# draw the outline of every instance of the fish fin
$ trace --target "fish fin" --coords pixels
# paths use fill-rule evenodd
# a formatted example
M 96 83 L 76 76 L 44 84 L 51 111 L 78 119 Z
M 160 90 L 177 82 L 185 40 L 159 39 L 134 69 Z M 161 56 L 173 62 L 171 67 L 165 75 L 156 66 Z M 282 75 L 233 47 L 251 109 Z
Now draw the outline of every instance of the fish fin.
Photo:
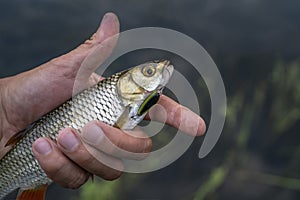
M 33 123 L 32 125 L 31 125 L 27 128 L 22 130 L 15 134 L 9 139 L 5 145 L 5 147 L 9 146 L 13 146 L 23 138 L 26 134 L 34 125 Z
M 10 138 L 5 145 L 5 147 L 9 146 L 13 146 L 23 138 L 27 131 L 26 130 L 26 129 L 23 130 L 17 133 Z
M 47 185 L 40 185 L 42 186 L 38 186 L 32 189 L 22 190 L 19 193 L 17 197 L 17 200 L 44 200 L 45 198 L 46 191 L 47 187 Z
M 130 115 L 131 113 L 130 112 L 131 106 L 126 106 L 123 112 L 119 117 L 118 119 L 113 126 L 114 127 L 120 129 L 124 129 L 131 119 L 131 115 Z
M 117 123 L 116 122 L 113 126 L 114 128 L 121 129 Z

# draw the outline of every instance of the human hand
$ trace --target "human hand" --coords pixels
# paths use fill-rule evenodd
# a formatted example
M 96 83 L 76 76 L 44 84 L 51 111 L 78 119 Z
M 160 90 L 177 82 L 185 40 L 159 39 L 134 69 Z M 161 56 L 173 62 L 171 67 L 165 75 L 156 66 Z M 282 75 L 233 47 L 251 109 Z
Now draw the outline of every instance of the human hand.
M 2 111 L 0 114 L 0 159 L 8 149 L 3 147 L 9 138 L 19 131 L 25 128 L 30 124 L 71 97 L 75 79 L 77 73 L 85 58 L 89 55 L 97 48 L 108 38 L 119 33 L 119 22 L 117 18 L 114 14 L 110 13 L 105 15 L 98 30 L 91 38 L 71 52 L 50 61 L 30 71 L 11 77 L 0 80 L 0 106 Z M 118 150 L 120 148 L 128 152 L 141 153 L 146 153 L 151 151 L 151 140 L 144 135 L 141 131 L 136 131 L 132 134 L 128 134 L 120 130 L 107 125 L 99 121 L 92 121 L 83 128 L 80 136 L 74 129 L 68 128 L 61 130 L 56 143 L 46 138 L 39 138 L 33 145 L 33 151 L 39 163 L 49 177 L 62 186 L 72 188 L 76 188 L 83 184 L 88 178 L 90 174 L 94 174 L 108 180 L 116 179 L 121 175 L 121 171 L 116 170 L 105 165 L 93 157 L 86 148 L 84 143 L 90 139 L 95 141 L 95 138 L 104 138 L 94 145 L 98 150 L 99 157 L 103 157 L 122 169 L 122 163 L 121 158 L 138 159 L 142 159 L 142 157 L 136 157 L 129 153 L 125 153 Z M 205 125 L 202 119 L 196 114 L 167 97 L 162 95 L 158 103 L 165 108 L 167 115 L 166 123 L 194 136 L 203 134 L 205 130 Z M 86 65 L 81 71 L 82 75 L 79 79 L 82 84 L 92 85 L 98 82 L 102 78 L 93 73 L 95 69 Z M 106 46 L 102 52 L 102 57 L 103 61 L 107 58 L 114 46 L 114 41 L 110 46 Z M 152 120 L 164 121 L 159 110 L 155 110 Z M 131 135 L 137 135 L 142 137 L 135 137 Z

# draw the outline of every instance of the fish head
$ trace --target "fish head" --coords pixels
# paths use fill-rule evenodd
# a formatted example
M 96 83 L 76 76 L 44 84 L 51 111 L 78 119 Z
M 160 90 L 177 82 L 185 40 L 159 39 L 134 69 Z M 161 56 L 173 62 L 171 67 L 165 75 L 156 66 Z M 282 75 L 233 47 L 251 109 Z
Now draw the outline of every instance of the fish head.
M 131 129 L 143 119 L 147 112 L 153 105 L 157 103 L 164 87 L 165 87 L 173 73 L 174 68 L 170 61 L 166 60 L 161 60 L 159 61 L 148 62 L 134 67 L 130 69 L 123 74 L 120 78 L 118 82 L 118 93 L 123 102 L 123 104 L 126 108 L 116 124 L 116 128 L 117 127 L 124 129 Z
M 118 82 L 118 92 L 121 97 L 130 101 L 137 101 L 142 100 L 151 93 L 155 91 L 160 92 L 168 82 L 173 72 L 173 67 L 168 60 L 158 61 L 148 62 L 137 66 L 130 69 L 122 76 L 120 78 Z
M 173 67 L 168 60 L 162 60 L 164 61 L 160 61 L 148 62 L 144 64 L 138 66 L 132 69 L 131 74 L 132 79 L 134 83 L 138 85 L 146 91 L 150 92 L 165 86 L 168 82 L 173 72 Z

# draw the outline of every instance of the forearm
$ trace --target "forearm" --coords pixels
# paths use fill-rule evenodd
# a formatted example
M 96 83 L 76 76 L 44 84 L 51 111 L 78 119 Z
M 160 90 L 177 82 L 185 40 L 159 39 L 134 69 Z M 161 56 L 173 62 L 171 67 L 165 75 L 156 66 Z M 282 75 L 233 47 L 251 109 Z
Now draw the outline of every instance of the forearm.
M 8 123 L 5 116 L 6 116 L 6 112 L 4 104 L 4 97 L 5 85 L 7 82 L 8 78 L 4 78 L 6 79 L 0 79 L 0 111 L 1 109 L 0 116 L 0 159 L 2 158 L 7 151 L 4 147 L 7 141 L 9 136 L 7 135 L 8 133 Z
M 4 79 L 0 79 L 0 111 L 1 109 L 0 116 L 0 141 L 2 141 L 4 129 L 5 112 L 4 114 L 5 111 L 4 108 L 3 99 L 4 83 Z M 1 149 L 1 145 L 0 147 Z

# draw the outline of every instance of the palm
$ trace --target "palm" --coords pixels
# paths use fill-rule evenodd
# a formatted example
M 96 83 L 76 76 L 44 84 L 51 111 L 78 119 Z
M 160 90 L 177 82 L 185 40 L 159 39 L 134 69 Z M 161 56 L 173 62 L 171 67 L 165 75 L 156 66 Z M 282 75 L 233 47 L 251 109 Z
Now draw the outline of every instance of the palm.
M 88 40 L 77 48 L 69 53 L 52 60 L 28 72 L 22 73 L 16 76 L 0 80 L 0 107 L 2 111 L 0 114 L 0 157 L 7 151 L 2 151 L 5 144 L 10 137 L 19 131 L 25 128 L 39 118 L 71 97 L 75 80 L 79 68 L 83 68 L 81 77 L 78 78 L 80 84 L 85 86 L 96 83 L 99 79 L 93 72 L 97 66 L 81 66 L 83 61 L 98 47 L 102 46 L 99 53 L 102 55 L 99 61 L 100 62 L 105 60 L 112 50 L 117 40 L 112 40 L 104 46 L 103 43 L 106 39 L 119 33 L 119 23 L 116 17 L 114 21 L 104 21 L 92 38 Z

